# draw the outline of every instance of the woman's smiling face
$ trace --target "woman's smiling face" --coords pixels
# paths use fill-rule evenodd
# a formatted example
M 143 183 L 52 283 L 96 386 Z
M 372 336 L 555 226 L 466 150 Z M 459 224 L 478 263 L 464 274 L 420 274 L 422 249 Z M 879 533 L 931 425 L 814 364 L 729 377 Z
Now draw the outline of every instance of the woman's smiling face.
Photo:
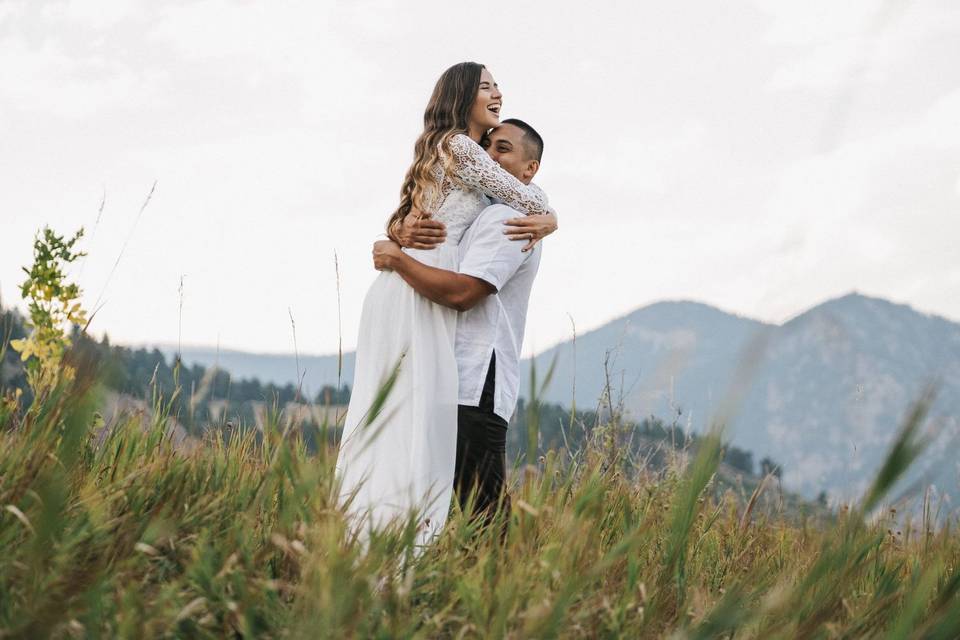
M 502 95 L 490 71 L 482 68 L 478 90 L 473 104 L 470 111 L 470 129 L 485 131 L 499 125 L 500 111 L 502 104 Z

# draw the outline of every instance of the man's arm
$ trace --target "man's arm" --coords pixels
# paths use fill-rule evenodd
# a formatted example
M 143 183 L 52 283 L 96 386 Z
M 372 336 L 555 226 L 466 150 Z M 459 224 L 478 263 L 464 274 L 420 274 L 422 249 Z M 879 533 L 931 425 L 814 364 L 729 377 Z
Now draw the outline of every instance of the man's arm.
M 489 283 L 476 277 L 428 266 L 402 252 L 397 244 L 391 241 L 379 241 L 374 244 L 373 257 L 375 267 L 379 270 L 387 269 L 395 271 L 420 294 L 438 304 L 461 311 L 470 309 L 487 296 L 496 292 L 495 287 Z

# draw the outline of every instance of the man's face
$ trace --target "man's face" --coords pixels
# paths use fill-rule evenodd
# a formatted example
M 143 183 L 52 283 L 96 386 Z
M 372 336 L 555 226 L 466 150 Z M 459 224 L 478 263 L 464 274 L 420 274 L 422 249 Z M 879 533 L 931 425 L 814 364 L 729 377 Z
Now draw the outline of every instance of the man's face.
M 489 156 L 506 170 L 525 184 L 529 184 L 535 174 L 539 163 L 527 157 L 527 150 L 523 140 L 524 132 L 514 125 L 507 123 L 498 126 L 481 140 L 481 144 L 486 150 Z

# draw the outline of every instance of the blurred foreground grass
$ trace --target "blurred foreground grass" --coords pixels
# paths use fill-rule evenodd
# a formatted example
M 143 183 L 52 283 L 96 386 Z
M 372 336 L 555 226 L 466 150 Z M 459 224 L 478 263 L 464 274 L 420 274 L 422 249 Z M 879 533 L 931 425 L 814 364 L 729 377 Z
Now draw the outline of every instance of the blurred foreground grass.
M 412 553 L 413 529 L 401 523 L 374 537 L 366 554 L 350 539 L 341 511 L 333 500 L 333 450 L 309 457 L 301 437 L 284 436 L 283 415 L 275 415 L 262 434 L 252 431 L 226 439 L 217 431 L 191 452 L 176 451 L 164 434 L 165 410 L 161 398 L 146 430 L 137 416 L 121 419 L 101 442 L 96 441 L 98 387 L 91 363 L 71 363 L 77 374 L 35 401 L 16 421 L 9 414 L 0 428 L 0 637 L 259 637 L 677 637 L 682 638 L 905 637 L 956 638 L 960 632 L 960 539 L 952 528 L 888 531 L 883 519 L 865 519 L 920 450 L 917 434 L 928 398 L 918 402 L 869 495 L 828 524 L 746 512 L 751 507 L 728 492 L 717 497 L 710 489 L 721 451 L 718 434 L 705 438 L 689 463 L 678 457 L 666 470 L 652 473 L 593 443 L 573 457 L 550 452 L 535 465 L 514 473 L 508 537 L 501 547 L 492 529 L 479 531 L 455 513 L 439 542 L 418 558 Z

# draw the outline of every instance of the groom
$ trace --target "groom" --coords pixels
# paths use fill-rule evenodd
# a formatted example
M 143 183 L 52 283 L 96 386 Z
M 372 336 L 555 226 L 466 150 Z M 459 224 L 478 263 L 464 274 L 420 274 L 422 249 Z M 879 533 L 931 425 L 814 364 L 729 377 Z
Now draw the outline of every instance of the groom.
M 504 204 L 492 204 L 481 213 L 461 239 L 459 273 L 430 267 L 403 253 L 399 247 L 431 248 L 442 242 L 445 234 L 443 223 L 408 214 L 394 240 L 375 242 L 373 254 L 375 268 L 394 270 L 418 292 L 434 302 L 460 311 L 456 336 L 456 353 L 459 375 L 458 435 L 454 484 L 461 508 L 467 509 L 469 495 L 476 489 L 473 511 L 488 523 L 501 501 L 509 513 L 509 497 L 504 491 L 507 424 L 515 409 L 519 387 L 519 362 L 530 292 L 540 263 L 540 245 L 533 240 L 538 234 L 527 231 L 541 220 L 517 220 L 519 213 Z M 531 126 L 517 119 L 506 119 L 481 141 L 490 156 L 519 180 L 528 185 L 539 168 L 544 141 Z M 515 240 L 531 240 L 522 248 Z

